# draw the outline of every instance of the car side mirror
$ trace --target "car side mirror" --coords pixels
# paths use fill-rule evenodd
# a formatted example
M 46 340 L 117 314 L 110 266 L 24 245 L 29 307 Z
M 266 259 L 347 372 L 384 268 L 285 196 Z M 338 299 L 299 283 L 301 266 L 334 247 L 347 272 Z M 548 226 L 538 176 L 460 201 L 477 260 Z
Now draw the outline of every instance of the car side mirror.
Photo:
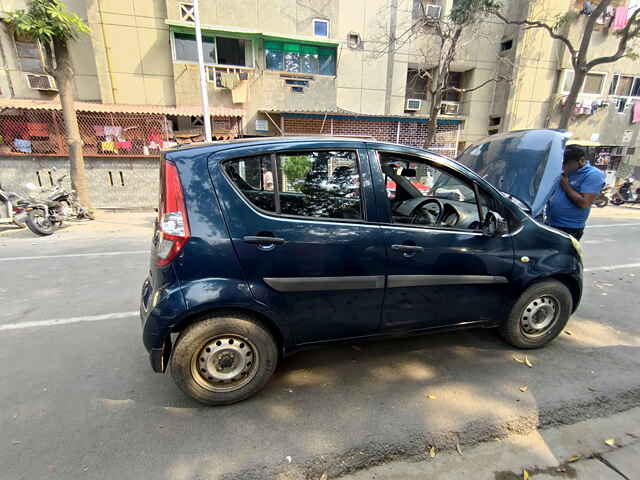
M 493 211 L 489 211 L 485 216 L 482 226 L 482 230 L 485 235 L 492 237 L 508 233 L 508 224 L 506 220 L 498 213 Z

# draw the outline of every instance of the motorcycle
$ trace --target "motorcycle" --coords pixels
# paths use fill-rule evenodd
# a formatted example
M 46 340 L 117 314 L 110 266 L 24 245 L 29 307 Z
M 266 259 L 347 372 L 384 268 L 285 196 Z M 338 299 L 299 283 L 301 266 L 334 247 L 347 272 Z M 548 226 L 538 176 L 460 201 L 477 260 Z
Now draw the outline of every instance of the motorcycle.
M 638 188 L 634 191 L 632 191 L 632 187 L 636 179 L 630 177 L 625 180 L 612 195 L 611 202 L 615 205 L 621 205 L 625 203 L 632 203 L 630 204 L 640 203 L 640 188 Z
M 599 208 L 602 208 L 607 206 L 609 202 L 609 193 L 611 189 L 611 187 L 609 186 L 605 186 L 594 200 L 594 205 Z
M 37 235 L 42 236 L 52 235 L 61 225 L 65 221 L 80 219 L 94 219 L 93 214 L 86 208 L 79 203 L 74 190 L 68 191 L 62 187 L 62 183 L 67 175 L 63 175 L 57 178 L 55 186 L 50 189 L 40 189 L 34 185 L 28 183 L 27 188 L 34 192 L 40 191 L 46 193 L 46 199 L 33 199 L 25 209 L 28 213 L 26 220 L 26 224 L 31 231 Z
M 14 192 L 7 192 L 0 187 L 0 223 L 12 223 L 20 228 L 24 228 L 27 214 L 26 213 L 25 208 L 28 203 L 28 201 Z

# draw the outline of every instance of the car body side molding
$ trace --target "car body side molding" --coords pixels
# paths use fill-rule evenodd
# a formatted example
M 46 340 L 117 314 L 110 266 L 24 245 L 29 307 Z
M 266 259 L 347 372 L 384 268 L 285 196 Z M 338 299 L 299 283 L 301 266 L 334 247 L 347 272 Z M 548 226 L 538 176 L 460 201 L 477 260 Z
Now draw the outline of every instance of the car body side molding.
M 498 284 L 503 284 L 508 283 L 508 278 L 501 276 L 467 275 L 388 275 L 387 288 L 404 287 L 430 286 L 447 285 L 475 285 Z
M 349 276 L 327 277 L 288 277 L 264 278 L 265 283 L 275 290 L 281 292 L 297 292 L 320 291 L 354 290 L 369 289 L 383 289 L 385 285 L 385 277 L 382 275 L 373 275 L 369 276 Z

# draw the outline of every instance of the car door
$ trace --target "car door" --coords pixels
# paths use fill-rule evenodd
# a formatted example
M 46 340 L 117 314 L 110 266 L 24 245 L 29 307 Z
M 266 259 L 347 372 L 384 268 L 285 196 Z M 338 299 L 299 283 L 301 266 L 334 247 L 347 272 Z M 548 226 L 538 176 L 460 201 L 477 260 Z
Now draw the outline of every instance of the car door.
M 262 147 L 262 151 L 235 149 L 232 154 L 226 153 L 210 160 L 210 171 L 218 192 L 233 243 L 251 291 L 256 299 L 278 312 L 287 322 L 298 344 L 373 334 L 379 330 L 384 286 L 385 253 L 380 226 L 365 223 L 374 206 L 367 155 L 360 142 L 332 145 L 297 142 L 293 145 L 277 144 L 271 148 Z
M 370 158 L 380 217 L 387 220 L 382 226 L 387 252 L 387 282 L 382 320 L 382 329 L 428 329 L 460 324 L 499 321 L 510 298 L 510 281 L 513 264 L 513 247 L 510 235 L 487 236 L 480 230 L 483 217 L 489 209 L 500 209 L 499 200 L 480 190 L 458 170 L 450 169 L 444 160 L 390 151 L 370 151 Z M 396 183 L 396 192 L 390 192 L 385 187 L 390 180 Z M 478 206 L 477 194 L 481 201 Z

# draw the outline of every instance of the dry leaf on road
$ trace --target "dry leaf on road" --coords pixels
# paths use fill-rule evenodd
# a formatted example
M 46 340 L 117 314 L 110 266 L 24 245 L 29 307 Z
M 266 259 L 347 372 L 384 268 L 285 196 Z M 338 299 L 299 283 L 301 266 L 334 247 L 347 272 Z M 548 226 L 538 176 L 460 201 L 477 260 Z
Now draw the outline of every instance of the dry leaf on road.
M 525 363 L 525 360 L 520 358 L 515 355 L 513 355 L 512 359 L 519 363 Z
M 326 472 L 321 475 L 320 480 L 328 480 L 328 476 Z
M 616 443 L 614 438 L 610 438 L 610 439 L 605 440 L 605 444 L 606 444 L 612 447 L 616 446 Z
M 462 450 L 460 446 L 459 441 L 460 440 L 456 439 L 456 449 L 458 453 L 462 456 L 463 454 Z
M 565 330 L 565 334 L 570 336 L 573 335 L 573 332 L 569 330 Z
M 524 386 L 519 387 L 519 390 L 522 392 L 527 392 L 528 390 L 528 386 L 526 385 L 522 385 Z
M 529 357 L 525 355 L 524 361 L 525 363 L 529 368 L 533 368 L 533 365 L 528 358 Z
M 567 463 L 573 463 L 581 459 L 581 455 L 573 455 L 575 456 L 571 456 L 567 461 Z
M 425 394 L 426 398 L 431 399 L 435 399 L 437 398 L 436 395 L 432 394 Z
M 522 476 L 523 480 L 528 480 L 529 478 L 529 474 L 527 470 L 525 469 L 524 468 Z

